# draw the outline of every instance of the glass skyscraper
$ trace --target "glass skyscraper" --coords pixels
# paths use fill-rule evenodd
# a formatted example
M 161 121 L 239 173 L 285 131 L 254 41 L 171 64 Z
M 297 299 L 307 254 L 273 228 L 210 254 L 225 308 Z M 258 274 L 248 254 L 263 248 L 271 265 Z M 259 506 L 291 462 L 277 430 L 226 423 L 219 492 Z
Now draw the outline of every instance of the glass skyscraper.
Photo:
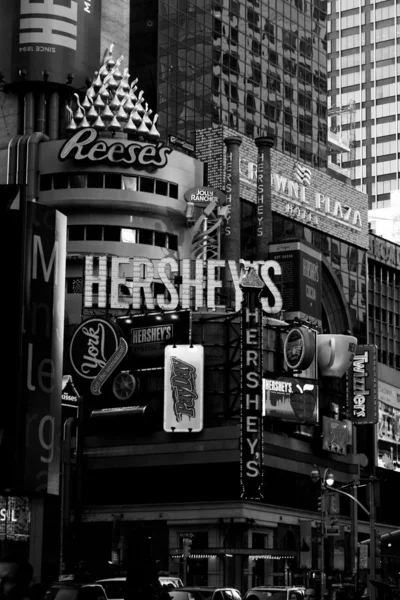
M 399 83 L 397 79 L 400 56 L 397 43 L 397 35 L 400 25 L 400 7 L 395 0 L 376 1 L 366 0 L 331 0 L 328 4 L 328 48 L 329 102 L 333 128 L 337 131 L 343 130 L 343 136 L 347 135 L 352 143 L 351 151 L 336 158 L 336 162 L 349 171 L 352 181 L 356 188 L 369 195 L 369 208 L 384 208 L 390 204 L 390 192 L 399 189 L 398 134 L 400 126 L 398 104 Z M 354 111 L 348 110 L 353 105 Z
M 268 132 L 275 134 L 277 149 L 317 168 L 326 169 L 327 117 L 327 83 L 326 0 L 192 0 L 131 0 L 130 69 L 137 77 L 151 106 L 156 106 L 159 113 L 158 127 L 164 139 L 170 134 L 194 144 L 194 131 L 222 123 L 250 137 L 257 137 Z

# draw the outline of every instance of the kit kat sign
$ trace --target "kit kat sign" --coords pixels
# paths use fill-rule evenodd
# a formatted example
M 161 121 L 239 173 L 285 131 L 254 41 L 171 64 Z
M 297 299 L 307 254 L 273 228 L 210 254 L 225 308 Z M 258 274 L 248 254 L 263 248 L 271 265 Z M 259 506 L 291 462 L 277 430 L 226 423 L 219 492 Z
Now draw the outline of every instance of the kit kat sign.
M 108 138 L 104 137 L 100 139 L 97 131 L 93 128 L 85 128 L 74 134 L 62 147 L 59 154 L 59 160 L 64 161 L 71 158 L 77 161 L 86 161 L 94 163 L 109 163 L 126 167 L 132 167 L 136 169 L 142 169 L 150 171 L 165 167 L 168 161 L 167 157 L 172 151 L 172 149 L 161 144 L 148 144 L 137 141 L 130 141 L 123 139 Z

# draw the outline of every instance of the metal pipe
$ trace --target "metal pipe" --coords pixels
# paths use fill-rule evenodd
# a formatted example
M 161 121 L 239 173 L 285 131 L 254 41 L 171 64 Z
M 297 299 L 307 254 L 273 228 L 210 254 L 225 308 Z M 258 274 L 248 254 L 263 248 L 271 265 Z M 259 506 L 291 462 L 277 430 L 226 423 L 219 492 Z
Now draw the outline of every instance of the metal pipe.
M 273 237 L 271 185 L 271 154 L 270 150 L 274 143 L 274 136 L 268 135 L 264 137 L 259 137 L 255 139 L 255 143 L 258 149 L 257 174 L 257 211 L 256 218 L 257 222 L 256 235 L 256 259 L 266 260 L 268 256 L 269 243 L 273 242 Z
M 60 513 L 61 517 L 60 530 L 60 575 L 64 575 L 69 556 L 69 552 L 70 514 L 71 488 L 71 463 L 72 441 L 72 428 L 77 420 L 73 417 L 69 417 L 64 423 L 62 449 L 61 482 L 61 506 Z
M 32 91 L 30 91 L 25 94 L 24 99 L 24 112 L 23 133 L 27 135 L 33 134 L 34 130 L 34 95 Z
M 41 133 L 45 133 L 46 125 L 46 113 L 47 99 L 45 93 L 41 92 L 38 99 L 37 108 L 36 131 Z
M 59 92 L 55 92 L 50 95 L 49 116 L 48 129 L 48 133 L 50 140 L 58 139 L 59 135 Z

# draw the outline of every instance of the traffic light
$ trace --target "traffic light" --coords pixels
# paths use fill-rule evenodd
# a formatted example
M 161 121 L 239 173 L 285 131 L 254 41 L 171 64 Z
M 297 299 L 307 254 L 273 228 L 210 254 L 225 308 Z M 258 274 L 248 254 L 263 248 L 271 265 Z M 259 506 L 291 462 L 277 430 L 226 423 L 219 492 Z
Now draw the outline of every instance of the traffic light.
M 326 496 L 322 495 L 318 498 L 318 511 L 322 513 L 323 512 L 325 512 L 325 497 Z
M 190 555 L 190 549 L 192 545 L 192 541 L 190 538 L 186 537 L 182 539 L 183 545 L 183 554 L 184 558 L 188 558 Z
M 339 514 L 340 510 L 339 509 L 339 494 L 338 494 L 334 492 L 330 492 L 328 498 L 328 507 L 327 507 L 329 516 L 330 515 L 335 515 Z

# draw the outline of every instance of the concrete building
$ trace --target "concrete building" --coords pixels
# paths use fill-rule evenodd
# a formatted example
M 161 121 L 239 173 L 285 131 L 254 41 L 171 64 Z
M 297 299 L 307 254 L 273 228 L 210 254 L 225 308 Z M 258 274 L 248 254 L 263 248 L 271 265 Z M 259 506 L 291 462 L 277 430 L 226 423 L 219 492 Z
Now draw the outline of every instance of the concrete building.
M 351 142 L 351 149 L 337 153 L 334 162 L 348 171 L 353 185 L 368 195 L 370 210 L 389 207 L 391 191 L 399 190 L 397 125 L 398 121 L 396 72 L 397 56 L 396 30 L 398 13 L 396 3 L 362 2 L 350 0 L 335 0 L 328 3 L 328 65 L 329 109 L 332 113 L 330 127 Z

